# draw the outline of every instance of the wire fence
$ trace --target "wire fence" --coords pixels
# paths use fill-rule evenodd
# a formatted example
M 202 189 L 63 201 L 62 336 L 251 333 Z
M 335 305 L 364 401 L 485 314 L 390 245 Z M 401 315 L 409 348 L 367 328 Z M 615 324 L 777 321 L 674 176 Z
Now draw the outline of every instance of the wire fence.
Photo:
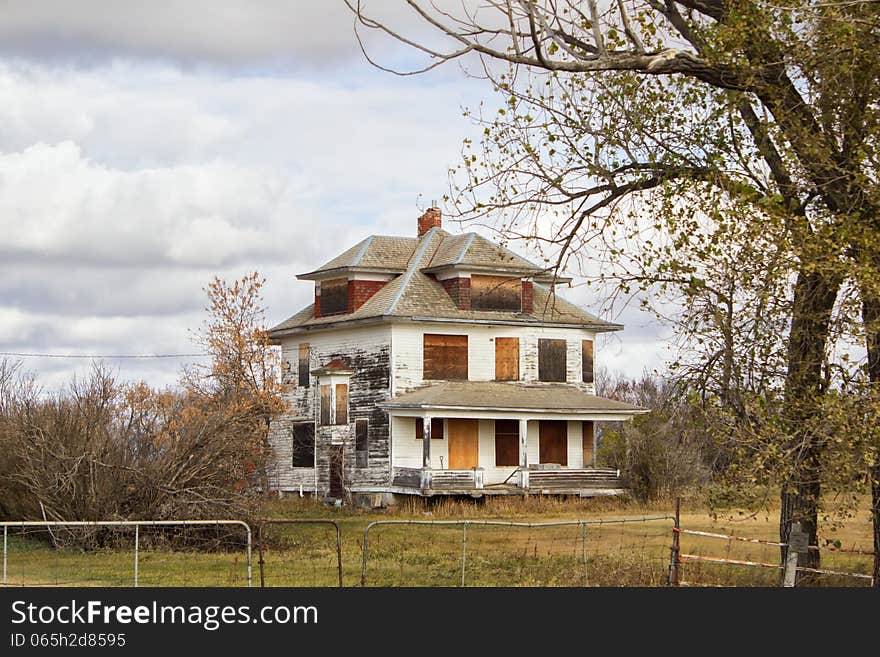
M 529 523 L 500 521 L 466 520 L 427 521 L 413 520 L 386 520 L 373 522 L 365 527 L 362 548 L 361 586 L 655 586 L 664 584 L 669 550 L 669 528 L 674 517 L 664 516 Z
M 333 586 L 334 579 L 339 588 L 343 585 L 342 535 L 339 523 L 328 519 L 266 519 L 260 521 L 257 532 L 257 542 L 259 557 L 260 586 Z M 327 548 L 332 534 L 335 539 L 335 553 Z
M 193 520 L 169 521 L 145 520 L 141 521 L 2 521 L 2 576 L 0 582 L 3 586 L 206 586 L 250 586 L 252 582 L 252 538 L 250 526 L 242 520 Z
M 783 548 L 790 548 L 788 544 L 770 540 L 687 529 L 676 525 L 673 529 L 673 553 L 670 568 L 670 584 L 684 586 L 761 586 L 770 587 L 784 585 L 785 564 L 781 561 Z M 873 586 L 872 572 L 873 552 L 852 548 L 807 546 L 808 551 L 820 551 L 822 568 L 796 567 L 798 585 L 846 587 Z
M 322 519 L 265 519 L 255 524 L 260 586 L 583 586 L 800 586 L 872 586 L 873 551 L 853 545 L 808 546 L 804 540 L 797 549 L 774 540 L 682 527 L 677 503 L 674 515 L 539 522 L 467 519 L 433 520 L 393 519 L 369 522 Z M 252 529 L 242 520 L 143 521 L 2 521 L 2 586 L 250 586 L 252 582 Z M 794 561 L 782 562 L 783 549 L 820 552 L 820 568 L 797 567 Z

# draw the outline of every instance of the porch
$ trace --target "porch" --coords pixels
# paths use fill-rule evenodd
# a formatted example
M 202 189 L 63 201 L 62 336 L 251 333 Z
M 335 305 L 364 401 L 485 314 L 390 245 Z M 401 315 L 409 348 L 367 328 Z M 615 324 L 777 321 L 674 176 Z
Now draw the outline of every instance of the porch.
M 613 495 L 624 492 L 619 470 L 595 467 L 579 468 L 547 468 L 535 463 L 531 468 L 516 468 L 509 479 L 498 483 L 486 483 L 484 468 L 461 470 L 397 467 L 393 468 L 392 487 L 401 492 L 435 495 L 521 495 L 526 493 L 537 494 L 570 494 L 584 496 Z
M 462 382 L 435 383 L 400 396 L 382 405 L 389 412 L 391 423 L 391 486 L 394 492 L 427 495 L 520 495 L 530 493 L 597 495 L 623 493 L 619 471 L 596 467 L 595 420 L 625 420 L 643 409 L 586 393 L 573 386 L 498 382 Z

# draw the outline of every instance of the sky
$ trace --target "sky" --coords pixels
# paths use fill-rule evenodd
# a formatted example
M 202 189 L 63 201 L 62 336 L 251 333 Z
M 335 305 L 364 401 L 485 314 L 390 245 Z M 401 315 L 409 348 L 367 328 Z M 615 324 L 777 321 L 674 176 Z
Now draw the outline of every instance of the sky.
M 490 89 L 453 63 L 419 76 L 397 77 L 369 65 L 357 45 L 351 16 L 341 0 L 157 0 L 147 3 L 131 0 L 11 0 L 0 2 L 0 331 L 0 353 L 101 355 L 123 380 L 143 380 L 155 386 L 175 385 L 183 365 L 199 357 L 120 359 L 112 356 L 197 353 L 191 337 L 206 317 L 204 288 L 215 275 L 228 280 L 256 270 L 267 279 L 264 298 L 269 325 L 278 323 L 311 302 L 312 283 L 295 279 L 370 234 L 415 235 L 418 214 L 449 191 L 448 170 L 459 162 L 463 138 L 479 139 L 479 130 L 462 116 L 464 108 L 497 102 Z M 661 367 L 670 349 L 650 316 L 632 308 L 604 317 L 626 324 L 626 330 L 598 343 L 597 366 L 634 376 Z M 46 388 L 58 388 L 89 369 L 89 358 L 22 357 L 24 367 L 37 373 Z M 594 288 L 578 285 L 560 294 L 594 311 L 603 305 Z M 407 66 L 415 55 L 377 42 L 370 51 L 384 62 Z M 398 24 L 420 34 L 414 19 L 400 13 Z M 446 222 L 449 232 L 485 229 Z M 529 257 L 529 244 L 513 242 L 511 247 Z

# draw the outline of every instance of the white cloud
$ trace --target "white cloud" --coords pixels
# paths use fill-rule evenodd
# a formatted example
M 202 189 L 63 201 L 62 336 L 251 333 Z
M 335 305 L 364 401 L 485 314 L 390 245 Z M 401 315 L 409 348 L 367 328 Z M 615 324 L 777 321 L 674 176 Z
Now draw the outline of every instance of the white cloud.
M 114 0 L 42 0 L 4 3 L 0 37 L 5 51 L 36 57 L 75 57 L 86 60 L 119 54 L 166 57 L 187 60 L 215 60 L 220 62 L 255 61 L 277 58 L 306 60 L 312 66 L 344 56 L 356 55 L 357 47 L 352 37 L 350 16 L 341 1 L 307 0 L 294 3 L 270 0 L 153 0 L 149 3 Z
M 349 15 L 320 1 L 297 5 L 295 26 L 289 3 L 228 1 L 219 10 L 214 2 L 131 3 L 127 14 L 115 3 L 82 0 L 76 3 L 7 3 L 0 31 L 0 49 L 19 58 L 0 64 L 0 250 L 0 351 L 119 354 L 191 352 L 190 332 L 203 319 L 204 288 L 214 274 L 229 279 L 257 269 L 269 279 L 264 293 L 270 322 L 282 321 L 311 300 L 312 289 L 292 276 L 315 267 L 370 233 L 414 234 L 417 209 L 446 192 L 448 167 L 458 162 L 461 140 L 476 130 L 461 118 L 460 105 L 475 106 L 487 91 L 479 81 L 461 79 L 456 72 L 402 80 L 376 71 L 355 55 Z M 173 384 L 182 361 L 110 361 L 125 379 L 144 377 L 155 384 Z M 280 54 L 297 62 L 283 71 L 171 65 L 169 60 L 257 63 Z M 28 359 L 52 387 L 89 367 L 81 361 Z M 204 22 L 182 20 L 188 11 L 210 15 Z M 93 55 L 90 66 L 69 66 Z M 234 18 L 247 7 L 245 23 Z

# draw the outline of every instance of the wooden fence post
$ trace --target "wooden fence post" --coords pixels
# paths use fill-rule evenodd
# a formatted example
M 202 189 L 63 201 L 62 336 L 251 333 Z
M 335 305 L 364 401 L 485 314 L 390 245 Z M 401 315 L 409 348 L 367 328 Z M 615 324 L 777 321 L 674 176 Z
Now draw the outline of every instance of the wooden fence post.
M 668 580 L 668 586 L 679 586 L 680 543 L 680 498 L 677 497 L 675 501 L 674 522 L 670 561 Z
M 806 533 L 802 531 L 800 523 L 792 523 L 790 532 L 788 549 L 786 559 L 784 566 L 783 587 L 795 587 L 797 580 L 797 567 L 799 554 L 807 552 L 808 546 L 808 537 Z

